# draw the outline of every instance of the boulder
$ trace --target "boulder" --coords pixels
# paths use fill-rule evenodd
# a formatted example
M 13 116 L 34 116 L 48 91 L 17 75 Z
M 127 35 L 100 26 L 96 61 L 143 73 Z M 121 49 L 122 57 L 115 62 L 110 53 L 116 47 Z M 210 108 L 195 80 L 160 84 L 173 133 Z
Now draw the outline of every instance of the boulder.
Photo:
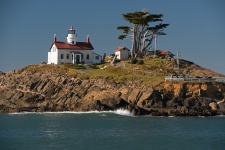
M 212 102 L 208 105 L 210 106 L 212 110 L 217 110 L 218 107 L 216 102 Z

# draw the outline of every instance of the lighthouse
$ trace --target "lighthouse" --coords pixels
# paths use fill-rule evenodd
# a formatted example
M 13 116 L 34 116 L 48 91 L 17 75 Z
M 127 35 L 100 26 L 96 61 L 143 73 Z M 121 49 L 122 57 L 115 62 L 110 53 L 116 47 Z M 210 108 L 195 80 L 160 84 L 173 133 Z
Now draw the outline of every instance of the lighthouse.
M 53 43 L 52 43 L 50 48 L 50 52 L 48 52 L 48 64 L 100 64 L 102 61 L 102 56 L 93 52 L 94 48 L 91 43 L 89 35 L 87 36 L 86 41 L 80 42 L 81 41 L 77 41 L 77 38 L 76 33 L 72 25 L 68 31 L 67 37 L 67 40 L 65 41 L 59 41 L 56 37 L 56 33 L 54 36 Z
M 72 25 L 68 31 L 67 42 L 72 45 L 75 45 L 76 43 L 76 34 L 74 29 Z

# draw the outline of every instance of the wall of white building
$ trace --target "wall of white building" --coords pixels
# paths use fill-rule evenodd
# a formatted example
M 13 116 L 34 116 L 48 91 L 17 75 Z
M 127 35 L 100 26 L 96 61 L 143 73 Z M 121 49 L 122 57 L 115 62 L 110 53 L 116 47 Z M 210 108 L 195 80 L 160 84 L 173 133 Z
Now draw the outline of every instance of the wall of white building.
M 48 52 L 48 64 L 58 64 L 58 58 L 57 60 L 58 56 L 58 50 L 55 45 L 53 45 L 50 52 Z
M 73 52 L 75 53 L 74 55 L 79 55 L 79 53 L 82 53 L 81 58 L 81 62 L 83 62 L 87 64 L 98 64 L 102 62 L 102 57 L 97 54 L 96 54 L 92 52 L 94 50 L 79 50 L 61 49 L 57 49 L 57 48 L 54 43 L 53 45 L 50 52 L 48 52 L 48 64 L 58 64 L 73 63 L 73 58 L 72 60 L 73 54 Z
M 123 60 L 127 60 L 129 56 L 129 52 L 126 48 L 125 50 L 116 51 L 115 54 L 116 56 L 117 54 L 117 59 Z
M 73 55 L 73 51 L 74 52 L 76 56 L 76 53 L 82 53 L 81 58 L 81 62 L 88 63 L 93 63 L 92 60 L 92 50 L 75 50 L 63 49 L 59 49 L 58 54 L 58 64 L 73 63 L 73 58 L 72 60 Z
M 100 64 L 102 61 L 102 56 L 99 55 L 95 53 L 93 53 L 93 58 L 92 56 L 93 60 L 93 64 Z

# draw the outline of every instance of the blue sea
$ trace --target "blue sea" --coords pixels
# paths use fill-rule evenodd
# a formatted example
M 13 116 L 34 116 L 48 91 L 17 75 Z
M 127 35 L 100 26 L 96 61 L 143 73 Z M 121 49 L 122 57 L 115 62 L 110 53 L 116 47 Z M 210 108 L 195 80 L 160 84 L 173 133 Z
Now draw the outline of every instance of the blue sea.
M 134 116 L 125 110 L 116 110 L 118 111 L 106 112 L 98 112 L 96 111 L 83 113 L 79 112 L 37 113 L 22 113 L 0 114 L 0 150 L 65 150 L 159 150 L 161 149 L 172 150 L 176 149 L 181 150 L 225 150 L 225 116 L 207 117 L 154 117 L 146 116 L 138 117 Z

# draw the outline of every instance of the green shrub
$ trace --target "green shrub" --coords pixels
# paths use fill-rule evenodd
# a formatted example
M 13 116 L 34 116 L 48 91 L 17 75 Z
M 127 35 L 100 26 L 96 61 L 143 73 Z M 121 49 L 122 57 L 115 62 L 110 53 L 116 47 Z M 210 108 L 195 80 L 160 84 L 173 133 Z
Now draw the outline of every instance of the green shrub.
M 192 97 L 199 97 L 199 94 L 197 93 L 193 93 Z
M 117 59 L 116 58 L 115 63 L 118 63 L 122 61 Z
M 99 69 L 99 67 L 93 64 L 89 64 L 88 66 L 93 69 Z
M 223 93 L 222 93 L 224 100 L 225 98 L 225 92 Z
M 131 64 L 136 64 L 138 60 L 135 58 L 131 60 Z
M 144 61 L 143 60 L 139 60 L 135 63 L 140 65 L 144 64 Z
M 115 78 L 112 76 L 105 76 L 104 78 L 107 80 L 113 80 Z
M 65 64 L 61 66 L 64 66 L 71 69 L 84 69 L 86 68 L 82 65 L 72 64 Z

